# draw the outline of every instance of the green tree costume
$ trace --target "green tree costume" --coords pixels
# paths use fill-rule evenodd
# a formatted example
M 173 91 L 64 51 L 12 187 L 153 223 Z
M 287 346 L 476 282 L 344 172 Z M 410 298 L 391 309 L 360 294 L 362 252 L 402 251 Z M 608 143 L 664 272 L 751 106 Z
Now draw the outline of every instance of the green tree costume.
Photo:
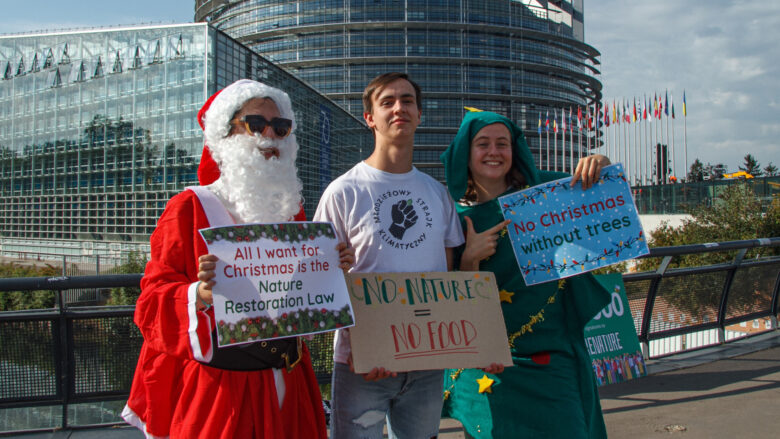
M 529 287 L 525 285 L 514 256 L 508 234 L 502 232 L 494 255 L 480 262 L 480 270 L 494 272 L 496 277 L 514 365 L 495 375 L 487 374 L 478 369 L 448 369 L 445 373 L 443 416 L 458 419 L 469 434 L 477 438 L 605 438 L 606 431 L 590 359 L 584 343 L 584 325 L 609 302 L 610 294 L 589 273 Z M 567 176 L 566 174 L 537 170 L 521 130 L 507 118 L 491 112 L 473 112 L 467 114 L 454 140 L 440 158 L 444 161 L 448 188 L 454 200 L 461 200 L 467 188 L 467 170 L 471 139 L 485 126 L 496 123 L 505 124 L 513 137 L 513 167 L 521 171 L 530 186 Z M 457 204 L 457 209 L 462 222 L 465 215 L 470 217 L 477 232 L 482 232 L 504 220 L 498 202 L 495 198 L 488 202 L 472 205 Z M 489 388 L 481 393 L 479 380 L 484 376 L 495 381 L 482 380 L 483 387 L 489 384 Z M 509 188 L 508 193 L 520 188 Z

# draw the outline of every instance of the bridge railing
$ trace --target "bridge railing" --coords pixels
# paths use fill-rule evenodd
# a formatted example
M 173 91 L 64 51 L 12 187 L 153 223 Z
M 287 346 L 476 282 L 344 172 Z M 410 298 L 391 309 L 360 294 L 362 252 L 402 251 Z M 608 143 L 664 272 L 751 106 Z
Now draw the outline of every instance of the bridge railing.
M 0 295 L 20 291 L 26 294 L 55 294 L 57 303 L 50 309 L 0 312 L 0 435 L 23 431 L 77 428 L 121 422 L 119 415 L 128 395 L 142 341 L 140 333 L 132 320 L 134 306 L 73 306 L 67 299 L 67 292 L 77 289 L 93 289 L 103 291 L 113 288 L 138 287 L 142 274 L 0 279 Z M 780 247 L 780 238 L 763 239 L 652 249 L 649 258 L 661 258 L 657 270 L 624 274 L 623 279 L 638 334 L 646 357 L 655 357 L 729 341 L 740 336 L 777 328 L 778 292 L 780 285 L 780 256 L 744 258 L 749 249 Z M 332 334 L 317 335 L 309 344 L 316 375 L 322 384 L 329 382 L 332 366 Z M 726 251 L 736 252 L 731 262 L 688 268 L 669 268 L 674 259 L 686 255 Z M 742 323 L 760 321 L 771 322 L 757 330 Z
M 622 275 L 637 331 L 646 358 L 652 358 L 726 342 L 777 328 L 778 294 L 780 287 L 780 256 L 767 256 L 744 259 L 749 249 L 767 249 L 780 246 L 780 238 L 761 239 L 654 248 L 646 258 L 662 258 L 656 270 Z M 669 268 L 676 259 L 688 255 L 697 255 L 715 252 L 729 252 L 734 254 L 731 261 L 713 265 L 679 268 Z

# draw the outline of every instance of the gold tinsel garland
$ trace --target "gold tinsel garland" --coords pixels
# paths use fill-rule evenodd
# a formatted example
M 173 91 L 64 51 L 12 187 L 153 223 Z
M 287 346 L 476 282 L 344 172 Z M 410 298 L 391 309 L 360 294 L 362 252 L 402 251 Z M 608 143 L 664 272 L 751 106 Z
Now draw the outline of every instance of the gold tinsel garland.
M 549 296 L 545 304 L 536 314 L 529 316 L 529 321 L 525 324 L 521 326 L 520 330 L 510 335 L 508 339 L 510 348 L 514 348 L 514 340 L 524 335 L 529 332 L 533 332 L 532 327 L 538 323 L 544 321 L 544 312 L 547 306 L 556 302 L 557 292 L 564 289 L 566 284 L 565 278 L 558 281 L 558 288 L 556 292 Z M 448 389 L 444 391 L 443 396 L 444 401 L 448 400 L 454 387 L 455 382 L 464 369 L 460 368 L 453 371 L 450 375 L 452 382 Z

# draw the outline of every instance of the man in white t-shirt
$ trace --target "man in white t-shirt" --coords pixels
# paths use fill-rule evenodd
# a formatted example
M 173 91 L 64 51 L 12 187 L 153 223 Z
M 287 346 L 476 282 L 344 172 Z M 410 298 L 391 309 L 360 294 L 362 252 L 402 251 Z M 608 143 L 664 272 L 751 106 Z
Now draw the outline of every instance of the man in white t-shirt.
M 454 205 L 445 187 L 412 165 L 414 134 L 421 121 L 420 87 L 402 73 L 387 73 L 372 80 L 363 92 L 364 118 L 375 135 L 375 149 L 369 157 L 332 182 L 324 192 L 314 217 L 315 221 L 333 222 L 340 241 L 346 242 L 356 250 L 356 261 L 351 272 L 411 272 L 444 271 L 452 269 L 452 249 L 462 244 L 464 239 Z M 428 438 L 437 437 L 442 403 L 443 370 L 396 373 L 377 367 L 367 374 L 355 374 L 351 368 L 351 349 L 348 329 L 336 333 L 334 352 L 333 395 L 331 425 L 331 436 L 335 438 L 381 438 L 386 419 L 390 438 Z

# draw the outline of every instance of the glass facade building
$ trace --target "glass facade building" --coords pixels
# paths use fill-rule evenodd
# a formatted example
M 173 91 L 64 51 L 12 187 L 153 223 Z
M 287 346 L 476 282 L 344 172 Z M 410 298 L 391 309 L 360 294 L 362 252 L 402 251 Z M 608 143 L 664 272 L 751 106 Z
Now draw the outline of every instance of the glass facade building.
M 253 78 L 285 90 L 291 97 L 299 127 L 296 133 L 300 146 L 297 166 L 304 185 L 305 208 L 312 213 L 325 185 L 360 159 L 372 136 L 364 124 L 315 90 L 221 32 L 203 23 L 181 25 L 128 27 L 124 28 L 0 36 L 0 256 L 14 256 L 20 253 L 120 256 L 130 250 L 147 250 L 148 239 L 168 199 L 188 185 L 197 184 L 196 172 L 203 145 L 203 135 L 195 117 L 209 95 L 238 79 Z
M 423 120 L 416 138 L 415 164 L 441 180 L 443 172 L 438 157 L 454 136 L 467 106 L 501 113 L 516 121 L 525 130 L 532 150 L 543 167 L 557 158 L 543 142 L 547 133 L 540 135 L 537 126 L 540 120 L 562 109 L 588 105 L 601 98 L 601 84 L 596 78 L 599 52 L 584 42 L 583 0 L 392 0 L 386 1 L 364 0 L 196 0 L 196 21 L 207 21 L 304 80 L 357 116 L 362 114 L 361 94 L 366 84 L 378 74 L 390 71 L 405 71 L 420 84 L 423 91 Z M 562 146 L 557 153 L 562 164 L 570 159 Z

